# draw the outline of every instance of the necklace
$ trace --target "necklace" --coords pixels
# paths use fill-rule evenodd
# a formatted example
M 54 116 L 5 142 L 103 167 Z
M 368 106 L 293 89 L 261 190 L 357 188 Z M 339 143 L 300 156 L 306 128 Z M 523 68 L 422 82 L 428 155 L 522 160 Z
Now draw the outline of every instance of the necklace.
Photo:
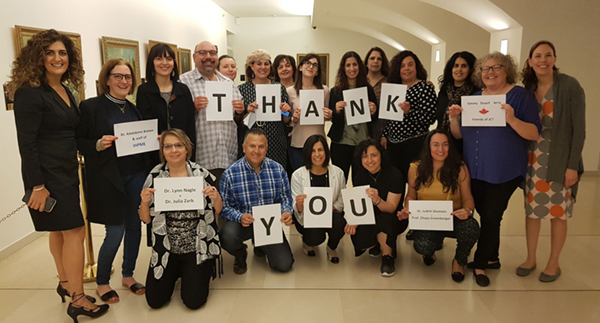
M 115 104 L 120 110 L 124 115 L 125 112 L 125 104 L 124 104 L 121 106 L 115 102 L 114 102 Z
M 371 175 L 371 173 L 367 171 L 367 172 L 371 178 L 372 178 L 375 183 L 376 183 L 378 178 L 381 174 L 381 170 L 380 170 L 375 177 Z
M 127 102 L 126 100 L 119 99 L 109 94 L 106 94 L 105 96 L 118 107 L 123 114 L 125 113 L 125 109 Z

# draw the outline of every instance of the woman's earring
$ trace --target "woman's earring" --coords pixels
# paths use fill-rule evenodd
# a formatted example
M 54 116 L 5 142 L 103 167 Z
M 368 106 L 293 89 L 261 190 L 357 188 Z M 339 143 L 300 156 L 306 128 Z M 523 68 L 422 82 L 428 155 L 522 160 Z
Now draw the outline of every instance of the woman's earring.
M 174 77 L 175 75 L 175 73 L 173 69 L 171 75 L 172 76 Z

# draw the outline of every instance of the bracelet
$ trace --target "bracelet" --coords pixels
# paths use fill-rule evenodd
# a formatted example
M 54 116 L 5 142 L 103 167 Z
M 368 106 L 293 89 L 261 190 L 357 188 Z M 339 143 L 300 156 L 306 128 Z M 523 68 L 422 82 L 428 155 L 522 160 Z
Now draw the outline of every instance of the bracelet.
M 33 191 L 36 192 L 41 191 L 45 189 L 45 187 L 43 184 L 42 186 L 38 188 L 34 188 Z
M 449 118 L 450 123 L 458 123 L 458 118 L 455 119 Z
M 374 206 L 378 206 L 382 201 L 381 196 L 379 200 L 377 203 L 373 203 Z

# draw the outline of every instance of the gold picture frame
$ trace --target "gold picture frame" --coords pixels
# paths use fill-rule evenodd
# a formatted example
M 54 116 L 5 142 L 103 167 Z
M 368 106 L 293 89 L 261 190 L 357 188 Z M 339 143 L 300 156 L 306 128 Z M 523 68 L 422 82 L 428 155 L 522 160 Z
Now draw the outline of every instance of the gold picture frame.
M 321 70 L 322 80 L 323 84 L 329 87 L 329 61 L 330 55 L 327 53 L 313 53 L 319 57 L 319 63 Z M 298 64 L 307 54 L 308 53 L 299 53 L 296 58 Z
M 174 51 L 175 55 L 178 55 L 178 46 L 175 44 L 164 42 L 152 40 L 149 40 L 148 43 L 148 53 L 150 52 L 151 48 L 158 44 L 165 44 L 167 45 Z
M 133 67 L 137 85 L 141 84 L 139 44 L 139 41 L 110 37 L 102 36 L 101 40 L 102 60 L 103 65 L 110 59 L 120 58 L 130 63 Z
M 191 71 L 192 67 L 191 62 L 191 50 L 189 49 L 179 48 L 178 55 L 178 62 L 177 62 L 179 70 L 180 75 L 189 71 Z
M 15 25 L 15 42 L 16 56 L 19 56 L 22 49 L 27 45 L 27 41 L 34 35 L 42 31 L 47 30 L 42 28 Z M 81 35 L 77 33 L 71 32 L 58 31 L 58 32 L 67 36 L 74 42 L 75 47 L 79 49 L 81 57 L 79 58 L 83 64 L 82 54 L 82 50 Z M 85 85 L 82 84 L 80 88 L 76 89 L 68 84 L 67 85 L 72 92 L 75 98 L 81 101 L 85 99 Z

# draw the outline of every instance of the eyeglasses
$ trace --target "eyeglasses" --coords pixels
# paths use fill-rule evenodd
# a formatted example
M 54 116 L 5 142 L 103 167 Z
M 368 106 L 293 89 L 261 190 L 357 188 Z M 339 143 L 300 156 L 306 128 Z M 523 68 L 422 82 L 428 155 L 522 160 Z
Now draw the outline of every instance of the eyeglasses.
M 310 61 L 306 61 L 305 63 L 304 61 L 304 64 L 306 67 L 319 68 L 319 63 L 311 63 Z
M 481 67 L 480 70 L 483 73 L 488 73 L 490 70 L 491 69 L 494 71 L 500 71 L 503 66 L 504 65 L 499 64 L 488 67 Z
M 179 142 L 180 143 L 170 144 L 165 144 L 163 145 L 163 149 L 168 151 L 174 149 L 181 150 L 185 148 L 185 146 L 183 143 Z
M 214 50 L 210 51 L 201 50 L 197 51 L 193 54 L 197 54 L 201 56 L 206 56 L 208 55 L 216 57 L 218 54 L 218 52 Z
M 132 75 L 130 74 L 126 74 L 114 73 L 109 75 L 112 76 L 118 81 L 122 81 L 124 77 L 124 79 L 128 82 L 131 82 L 132 80 Z

